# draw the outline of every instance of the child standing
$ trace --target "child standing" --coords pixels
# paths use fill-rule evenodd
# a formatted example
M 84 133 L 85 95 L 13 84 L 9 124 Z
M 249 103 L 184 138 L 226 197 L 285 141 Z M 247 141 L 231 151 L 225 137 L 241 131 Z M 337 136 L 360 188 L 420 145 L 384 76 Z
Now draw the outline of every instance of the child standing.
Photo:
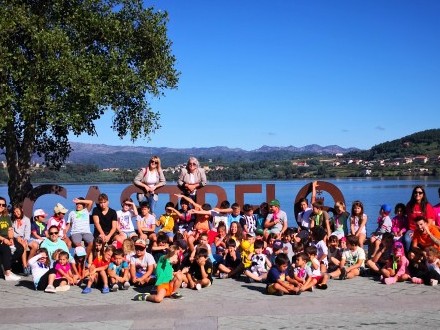
M 387 204 L 383 204 L 380 209 L 379 214 L 378 221 L 378 226 L 376 230 L 372 234 L 370 238 L 369 255 L 374 255 L 379 249 L 383 234 L 391 232 L 392 227 L 392 223 L 391 219 L 389 215 L 391 211 L 391 206 Z
M 166 297 L 170 297 L 175 299 L 179 299 L 183 297 L 177 290 L 180 288 L 183 277 L 189 269 L 185 268 L 181 271 L 173 272 L 173 264 L 178 263 L 178 247 L 173 245 L 169 249 L 166 255 L 160 257 L 155 271 L 156 277 L 156 283 L 157 293 L 153 295 L 146 293 L 137 294 L 132 300 L 136 300 L 149 301 L 159 303 Z
M 107 272 L 109 279 L 109 283 L 111 287 L 111 291 L 115 292 L 119 289 L 124 290 L 128 290 L 130 287 L 129 278 L 130 280 L 129 270 L 129 266 L 128 262 L 124 260 L 124 254 L 122 249 L 116 249 L 113 254 L 113 261 L 109 264 Z

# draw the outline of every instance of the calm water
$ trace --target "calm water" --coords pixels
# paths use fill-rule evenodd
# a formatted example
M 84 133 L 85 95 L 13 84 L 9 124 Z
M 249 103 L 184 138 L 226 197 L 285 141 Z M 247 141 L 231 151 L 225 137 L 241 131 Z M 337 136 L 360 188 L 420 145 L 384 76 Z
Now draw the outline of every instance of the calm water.
M 398 179 L 375 179 L 364 178 L 360 179 L 343 179 L 325 180 L 337 186 L 344 195 L 348 211 L 350 211 L 351 203 L 356 200 L 362 201 L 369 219 L 367 226 L 368 234 L 376 228 L 376 221 L 380 205 L 387 203 L 393 206 L 399 202 L 407 203 L 410 198 L 411 191 L 415 185 L 423 185 L 427 193 L 428 200 L 434 205 L 438 203 L 439 199 L 437 191 L 440 186 L 439 178 L 413 179 L 404 178 Z M 310 180 L 295 180 L 291 181 L 264 181 L 211 183 L 222 187 L 226 192 L 228 200 L 232 203 L 235 199 L 235 184 L 262 184 L 262 194 L 245 194 L 245 202 L 256 205 L 265 200 L 266 193 L 265 188 L 267 184 L 274 184 L 276 197 L 280 201 L 282 209 L 287 212 L 289 219 L 289 226 L 297 225 L 294 219 L 294 208 L 293 204 L 298 191 L 305 185 L 311 182 Z M 36 201 L 34 209 L 41 208 L 50 214 L 55 204 L 59 202 L 70 210 L 74 207 L 72 202 L 73 198 L 86 195 L 90 185 L 80 185 L 64 184 L 67 191 L 67 200 L 62 197 L 53 195 L 42 196 Z M 130 184 L 126 184 L 92 184 L 98 186 L 100 190 L 108 195 L 110 200 L 110 206 L 116 210 L 120 209 L 119 201 L 122 190 Z M 155 213 L 161 213 L 167 201 L 168 195 L 159 195 L 159 201 Z M 218 202 L 216 195 L 207 194 L 205 201 L 215 206 Z M 323 193 L 324 205 L 333 206 L 333 200 L 327 193 Z M 0 196 L 7 197 L 7 186 L 0 186 Z M 172 181 L 169 185 L 176 185 Z M 135 196 L 131 197 L 135 200 Z

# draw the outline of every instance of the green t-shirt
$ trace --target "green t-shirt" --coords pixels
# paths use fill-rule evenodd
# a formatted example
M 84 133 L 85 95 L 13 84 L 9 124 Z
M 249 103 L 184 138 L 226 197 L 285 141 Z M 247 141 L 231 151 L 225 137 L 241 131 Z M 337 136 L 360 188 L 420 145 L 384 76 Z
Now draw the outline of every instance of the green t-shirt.
M 8 228 L 12 227 L 12 223 L 10 218 L 9 215 L 5 215 L 7 216 L 0 216 L 0 236 L 7 238 L 8 236 Z
M 173 269 L 172 265 L 165 255 L 163 255 L 158 260 L 155 272 L 156 274 L 156 286 L 158 286 L 165 283 L 169 283 L 173 278 Z

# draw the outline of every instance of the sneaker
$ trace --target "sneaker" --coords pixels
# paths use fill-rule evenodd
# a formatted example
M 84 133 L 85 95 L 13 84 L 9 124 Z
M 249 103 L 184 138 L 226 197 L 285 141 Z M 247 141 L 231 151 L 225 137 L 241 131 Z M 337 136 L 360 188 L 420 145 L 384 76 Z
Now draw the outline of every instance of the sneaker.
M 64 292 L 70 290 L 70 285 L 65 285 L 63 286 L 59 286 L 55 288 L 56 292 Z
M 5 275 L 5 280 L 8 281 L 17 281 L 21 280 L 21 277 L 11 272 L 10 273 L 9 275 Z
M 142 293 L 135 295 L 133 299 L 135 301 L 146 301 L 148 296 L 151 294 L 149 293 Z
M 346 271 L 345 267 L 341 269 L 341 274 L 339 275 L 339 279 L 341 280 L 345 280 L 347 277 Z
M 127 280 L 126 282 L 124 282 L 123 286 L 120 288 L 123 290 L 128 290 L 130 288 L 130 284 Z
M 104 294 L 106 294 L 110 292 L 109 288 L 110 287 L 107 286 L 103 287 L 102 292 Z
M 47 293 L 56 293 L 56 290 L 54 286 L 52 285 L 48 285 L 44 291 Z
M 313 286 L 308 289 L 305 291 L 313 292 L 314 291 L 314 287 Z
M 385 278 L 384 281 L 385 284 L 388 285 L 396 283 L 396 278 L 394 277 L 387 277 L 389 278 Z
M 226 273 L 220 273 L 219 275 L 219 279 L 224 279 L 228 278 L 228 274 Z
M 317 284 L 316 287 L 317 289 L 326 290 L 328 288 L 327 284 Z
M 412 283 L 417 284 L 423 284 L 423 280 L 421 278 L 413 277 L 411 280 Z
M 170 297 L 174 299 L 182 299 L 183 297 L 183 295 L 178 292 L 175 292 L 171 294 Z
M 87 287 L 83 289 L 81 293 L 84 294 L 88 294 L 92 292 L 92 289 L 89 287 Z
M 249 277 L 246 276 L 244 281 L 246 282 L 244 283 L 252 283 L 255 281 Z
M 187 288 L 188 284 L 186 282 L 182 282 L 181 284 L 181 288 Z
M 200 283 L 197 283 L 195 287 L 196 291 L 197 289 L 198 291 L 202 289 L 202 287 Z
M 113 284 L 112 288 L 111 289 L 112 292 L 117 292 L 119 288 L 118 284 Z
M 432 279 L 430 281 L 430 285 L 433 286 L 437 286 L 438 284 L 438 280 Z
M 23 269 L 24 276 L 28 276 L 31 275 L 31 267 L 29 266 L 25 267 Z
M 284 294 L 284 292 L 280 291 L 278 291 L 274 294 L 277 296 L 283 296 Z

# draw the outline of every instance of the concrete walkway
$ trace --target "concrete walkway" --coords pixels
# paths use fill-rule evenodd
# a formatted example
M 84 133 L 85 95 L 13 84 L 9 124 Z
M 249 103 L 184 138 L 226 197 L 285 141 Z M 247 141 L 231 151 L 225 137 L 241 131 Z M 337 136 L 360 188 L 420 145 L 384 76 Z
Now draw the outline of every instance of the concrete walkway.
M 79 287 L 72 287 L 70 291 L 53 294 L 34 291 L 30 276 L 19 283 L 9 282 L 0 279 L 0 329 L 191 329 L 304 329 L 355 328 L 359 327 L 373 329 L 434 329 L 440 325 L 440 286 L 433 287 L 408 283 L 400 283 L 388 286 L 379 283 L 370 278 L 357 278 L 345 281 L 333 280 L 329 281 L 329 289 L 325 291 L 306 292 L 299 296 L 271 296 L 264 294 L 264 284 L 249 284 L 229 279 L 215 280 L 211 287 L 197 291 L 182 289 L 183 299 L 177 300 L 167 299 L 160 304 L 132 301 L 132 297 L 140 291 L 135 288 L 105 295 L 95 288 L 91 294 L 83 295 Z

